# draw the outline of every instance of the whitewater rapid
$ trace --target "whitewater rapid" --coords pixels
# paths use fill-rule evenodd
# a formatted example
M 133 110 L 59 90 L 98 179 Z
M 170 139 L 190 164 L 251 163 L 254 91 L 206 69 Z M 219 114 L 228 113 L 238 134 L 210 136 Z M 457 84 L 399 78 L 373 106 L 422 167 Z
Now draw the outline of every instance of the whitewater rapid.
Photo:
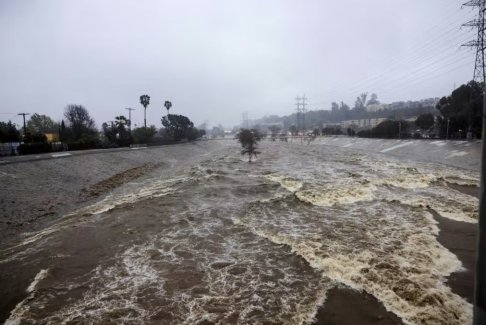
M 0 274 L 7 280 L 15 269 L 33 270 L 32 282 L 22 290 L 26 292 L 10 314 L 7 324 L 26 323 L 93 323 L 112 322 L 132 324 L 160 323 L 175 324 L 194 324 L 199 322 L 251 324 L 269 322 L 285 324 L 310 324 L 332 287 L 343 285 L 371 294 L 406 324 L 463 324 L 472 322 L 472 305 L 448 288 L 447 276 L 464 268 L 458 258 L 437 241 L 439 229 L 429 209 L 455 221 L 477 223 L 478 199 L 448 187 L 447 183 L 475 186 L 479 182 L 476 172 L 438 164 L 405 161 L 382 154 L 373 154 L 312 144 L 265 142 L 262 146 L 262 155 L 252 164 L 247 163 L 235 143 L 227 143 L 225 149 L 192 164 L 174 165 L 169 174 L 165 166 L 154 170 L 146 177 L 126 184 L 89 205 L 68 213 L 58 222 L 39 232 L 26 234 L 22 241 L 1 251 Z

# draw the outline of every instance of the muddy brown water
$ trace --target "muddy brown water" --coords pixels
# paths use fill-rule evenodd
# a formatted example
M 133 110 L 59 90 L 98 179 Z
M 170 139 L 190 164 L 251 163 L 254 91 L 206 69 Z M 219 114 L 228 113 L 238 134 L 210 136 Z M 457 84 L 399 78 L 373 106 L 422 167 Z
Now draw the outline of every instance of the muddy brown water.
M 76 208 L 45 229 L 25 235 L 20 240 L 1 248 L 0 285 L 2 289 L 2 316 L 7 324 L 95 323 L 158 324 L 310 324 L 331 290 L 341 286 L 365 292 L 406 323 L 432 323 L 463 324 L 471 321 L 472 307 L 468 301 L 452 291 L 447 282 L 448 276 L 464 267 L 458 258 L 437 241 L 439 228 L 428 208 L 451 220 L 475 224 L 477 216 L 477 199 L 454 189 L 450 184 L 477 185 L 478 172 L 430 163 L 401 161 L 393 157 L 313 144 L 266 142 L 261 145 L 263 154 L 251 165 L 239 153 L 239 149 L 233 142 L 225 142 L 225 148 L 192 163 L 175 164 L 169 173 L 165 165 L 152 170 L 150 177 L 132 180 L 88 205 Z

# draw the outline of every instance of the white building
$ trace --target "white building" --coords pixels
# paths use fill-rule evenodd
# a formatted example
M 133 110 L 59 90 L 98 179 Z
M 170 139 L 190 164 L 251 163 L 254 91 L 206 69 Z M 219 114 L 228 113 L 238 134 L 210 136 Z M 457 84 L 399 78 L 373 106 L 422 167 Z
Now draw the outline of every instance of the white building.
M 367 119 L 346 120 L 341 122 L 341 127 L 343 128 L 364 129 L 374 128 L 375 127 L 382 122 L 388 119 L 386 118 L 365 118 Z
M 384 110 L 386 107 L 386 105 L 382 104 L 371 104 L 366 106 L 366 110 L 369 112 L 376 112 Z

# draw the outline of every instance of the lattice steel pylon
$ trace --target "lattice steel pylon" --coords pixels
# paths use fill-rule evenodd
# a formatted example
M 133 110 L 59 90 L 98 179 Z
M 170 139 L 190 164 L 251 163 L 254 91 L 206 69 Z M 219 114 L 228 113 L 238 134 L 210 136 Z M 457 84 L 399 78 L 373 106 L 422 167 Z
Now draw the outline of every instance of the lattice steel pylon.
M 463 6 L 475 7 L 478 8 L 478 18 L 465 23 L 463 26 L 477 28 L 477 39 L 463 44 L 463 46 L 471 47 L 476 48 L 476 56 L 474 73 L 473 80 L 478 81 L 476 82 L 484 83 L 486 79 L 485 56 L 484 52 L 485 48 L 485 43 L 486 39 L 485 34 L 485 22 L 486 0 L 472 0 L 463 4 Z
M 305 115 L 307 111 L 306 109 L 307 103 L 306 104 L 307 99 L 305 95 L 302 97 L 297 96 L 295 99 L 296 101 L 296 110 L 297 124 L 297 128 L 298 132 L 303 131 L 301 132 L 305 132 Z

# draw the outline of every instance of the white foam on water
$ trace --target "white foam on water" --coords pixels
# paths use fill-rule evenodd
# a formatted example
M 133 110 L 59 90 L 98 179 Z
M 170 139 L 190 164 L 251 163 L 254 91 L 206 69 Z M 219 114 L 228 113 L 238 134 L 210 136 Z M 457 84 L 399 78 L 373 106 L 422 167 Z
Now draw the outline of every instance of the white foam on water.
M 215 323 L 261 323 L 267 320 L 277 323 L 306 324 L 311 322 L 331 287 L 343 283 L 352 288 L 370 293 L 407 324 L 434 323 L 462 324 L 470 323 L 472 306 L 451 291 L 446 284 L 446 277 L 462 268 L 460 260 L 437 242 L 438 227 L 432 216 L 425 211 L 427 205 L 443 213 L 465 213 L 477 203 L 446 187 L 442 179 L 474 180 L 474 175 L 451 168 L 423 165 L 419 168 L 392 160 L 382 161 L 362 155 L 336 154 L 331 163 L 325 162 L 320 152 L 310 152 L 307 160 L 292 165 L 285 155 L 276 169 L 262 158 L 265 174 L 256 165 L 240 164 L 239 158 L 211 160 L 208 168 L 191 168 L 189 177 L 158 185 L 136 184 L 133 197 L 129 191 L 112 193 L 104 199 L 80 212 L 90 216 L 108 211 L 121 204 L 133 204 L 147 198 L 168 193 L 180 194 L 190 209 L 169 215 L 155 237 L 142 239 L 108 261 L 101 261 L 79 300 L 68 301 L 58 313 L 43 318 L 33 314 L 31 320 L 41 319 L 45 322 L 81 322 L 158 323 L 165 317 L 178 324 L 193 324 L 203 320 Z M 264 183 L 258 190 L 275 190 L 267 201 L 250 191 L 258 182 L 257 176 L 239 183 L 247 196 L 242 199 L 227 191 L 229 182 L 234 186 L 233 179 L 227 178 L 219 189 L 217 179 L 212 177 L 219 169 L 210 165 L 230 163 L 243 167 L 231 173 L 259 175 L 261 179 L 280 184 L 281 188 Z M 219 194 L 205 205 L 193 193 L 183 196 L 181 192 L 191 187 L 208 186 L 209 182 Z M 47 292 L 39 301 L 48 302 L 51 298 Z M 178 187 L 186 182 L 194 182 L 194 186 Z M 35 303 L 31 301 L 25 304 L 25 310 Z
M 148 250 L 141 250 L 137 245 L 124 252 L 117 258 L 118 262 L 114 265 L 105 268 L 100 266 L 96 268 L 90 287 L 80 300 L 73 304 L 68 304 L 54 315 L 48 316 L 44 321 L 56 323 L 60 322 L 65 323 L 91 320 L 88 322 L 102 323 L 108 320 L 112 321 L 116 319 L 122 323 L 141 323 L 150 316 L 151 311 L 140 305 L 139 300 L 147 288 L 154 288 L 159 294 L 163 294 L 164 279 L 160 277 L 155 268 L 149 263 Z
M 397 201 L 407 205 L 425 209 L 431 208 L 444 217 L 457 221 L 471 223 L 478 223 L 478 212 L 479 202 L 477 198 L 443 187 L 440 191 L 436 189 L 432 189 L 429 191 L 415 193 L 415 195 L 404 193 L 396 195 L 391 193 L 384 199 L 390 201 Z
M 340 187 L 333 187 L 318 189 L 312 189 L 299 191 L 295 193 L 296 197 L 300 200 L 317 206 L 322 206 L 326 207 L 343 204 L 352 204 L 357 202 L 370 201 L 374 199 L 373 190 L 374 192 L 374 186 L 369 184 L 368 185 L 354 184 L 354 186 L 342 188 Z
M 343 283 L 357 290 L 363 290 L 375 296 L 387 309 L 400 317 L 406 324 L 431 323 L 466 324 L 472 320 L 472 306 L 459 296 L 453 293 L 446 284 L 446 277 L 452 273 L 462 269 L 462 265 L 455 255 L 451 253 L 437 242 L 436 236 L 438 229 L 430 213 L 393 205 L 384 208 L 382 203 L 372 203 L 362 212 L 363 206 L 345 210 L 348 215 L 342 221 L 338 219 L 334 221 L 322 219 L 323 223 L 332 222 L 323 228 L 326 232 L 306 218 L 306 213 L 284 213 L 285 210 L 274 212 L 279 218 L 268 215 L 269 211 L 256 208 L 243 217 L 235 220 L 236 224 L 246 226 L 258 235 L 275 243 L 289 246 L 293 252 L 304 258 L 314 268 L 322 271 L 323 277 L 328 278 L 337 283 Z M 352 238 L 356 228 L 365 235 L 361 238 Z M 360 220 L 359 214 L 369 215 L 368 220 Z M 298 219 L 304 219 L 299 224 L 302 228 L 294 227 Z M 335 228 L 332 223 L 340 223 L 340 228 Z
M 274 175 L 270 174 L 271 175 L 265 175 L 264 178 L 270 181 L 278 183 L 284 188 L 290 192 L 295 192 L 301 189 L 303 185 L 301 181 L 292 178 L 278 175 Z
M 269 321 L 294 325 L 311 322 L 318 307 L 322 302 L 329 287 L 320 278 L 317 273 L 310 278 L 305 275 L 313 269 L 303 270 L 288 263 L 297 257 L 289 252 L 282 252 L 278 246 L 238 227 L 225 225 L 223 221 L 203 212 L 204 222 L 182 227 L 180 222 L 187 219 L 183 214 L 171 218 L 173 222 L 158 235 L 145 243 L 135 245 L 114 258 L 114 264 L 107 267 L 99 265 L 87 292 L 74 304 L 68 304 L 54 315 L 43 318 L 44 322 L 76 322 L 81 321 L 99 323 L 106 321 L 121 323 L 146 323 L 163 321 L 173 324 L 194 324 L 204 320 L 216 323 L 235 323 L 248 324 Z M 219 235 L 229 227 L 236 227 L 225 236 Z
M 381 199 L 387 201 L 397 201 L 409 205 L 425 209 L 429 207 L 435 210 L 444 217 L 457 221 L 472 223 L 476 223 L 478 218 L 478 207 L 479 203 L 477 198 L 459 192 L 446 186 L 444 181 L 461 185 L 477 185 L 479 180 L 474 173 L 467 171 L 443 166 L 423 164 L 420 169 L 416 168 L 404 163 L 379 163 L 371 164 L 365 161 L 365 165 L 369 165 L 373 173 L 365 174 L 367 179 L 373 184 L 377 186 L 391 186 L 408 191 L 379 190 L 375 190 L 374 194 L 376 199 Z
M 389 185 L 402 188 L 409 189 L 424 188 L 430 186 L 430 184 L 438 180 L 437 176 L 430 174 L 402 174 L 396 176 L 392 178 L 378 180 L 373 182 L 374 184 L 379 185 Z
M 169 186 L 167 182 L 163 182 L 156 184 L 152 184 L 148 187 L 142 187 L 137 191 L 133 193 L 127 193 L 120 195 L 114 195 L 110 194 L 102 200 L 86 208 L 77 211 L 76 214 L 83 214 L 98 215 L 109 211 L 119 206 L 128 204 L 132 204 L 144 199 L 151 198 L 155 198 L 165 196 L 175 191 L 175 189 Z
M 4 325 L 17 325 L 22 323 L 24 316 L 29 310 L 28 302 L 34 298 L 34 292 L 39 282 L 46 278 L 48 274 L 48 269 L 41 269 L 36 275 L 34 279 L 27 288 L 26 292 L 30 294 L 23 300 L 19 303 L 16 306 L 10 313 L 9 318 L 5 321 Z
M 45 278 L 48 274 L 48 270 L 46 269 L 41 269 L 35 277 L 33 281 L 26 290 L 29 293 L 34 291 L 39 282 Z

